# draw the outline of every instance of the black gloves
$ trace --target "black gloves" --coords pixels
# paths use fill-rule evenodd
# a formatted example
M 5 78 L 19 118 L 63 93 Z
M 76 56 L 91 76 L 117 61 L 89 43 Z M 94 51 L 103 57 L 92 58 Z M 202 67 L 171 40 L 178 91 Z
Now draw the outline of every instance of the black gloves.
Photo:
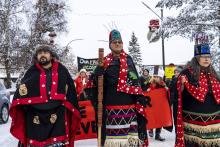
M 150 107 L 152 107 L 151 103 L 149 102 L 151 102 L 151 98 L 148 96 L 139 95 L 137 98 L 137 102 L 138 102 L 145 107 L 148 105 Z
M 104 69 L 103 67 L 99 66 L 97 66 L 94 72 L 95 76 L 99 76 L 104 75 L 105 70 Z
M 147 131 L 146 127 L 147 121 L 145 117 L 138 113 L 137 112 L 137 116 L 138 130 L 138 135 L 139 139 L 143 141 L 147 139 L 148 135 L 147 137 Z

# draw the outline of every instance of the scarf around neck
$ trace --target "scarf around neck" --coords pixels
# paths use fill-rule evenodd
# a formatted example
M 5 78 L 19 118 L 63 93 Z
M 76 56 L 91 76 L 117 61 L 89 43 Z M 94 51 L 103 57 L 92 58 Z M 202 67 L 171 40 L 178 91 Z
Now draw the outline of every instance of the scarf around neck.
M 123 92 L 129 94 L 139 95 L 143 95 L 142 89 L 141 89 L 140 85 L 130 85 L 129 83 L 129 86 L 127 81 L 130 80 L 132 81 L 132 79 L 128 79 L 130 78 L 126 75 L 128 75 L 128 70 L 127 57 L 128 55 L 124 52 L 123 48 L 122 50 L 119 57 L 120 62 L 119 79 L 118 77 L 117 91 L 119 92 Z M 110 64 L 113 60 L 113 54 L 111 53 L 107 55 L 104 60 L 104 69 L 107 69 Z

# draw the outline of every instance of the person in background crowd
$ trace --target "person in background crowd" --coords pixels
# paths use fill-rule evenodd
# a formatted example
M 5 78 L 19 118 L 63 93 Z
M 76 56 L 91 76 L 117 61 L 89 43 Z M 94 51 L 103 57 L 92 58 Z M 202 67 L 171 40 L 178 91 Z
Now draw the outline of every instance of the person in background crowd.
M 77 77 L 74 81 L 76 87 L 77 97 L 79 100 L 85 100 L 87 97 L 87 95 L 85 91 L 84 90 L 86 86 L 88 79 L 87 73 L 86 69 L 81 69 L 78 76 Z
M 170 100 L 171 104 L 173 107 L 173 112 L 174 124 L 175 128 L 176 128 L 177 116 L 177 108 L 178 102 L 177 104 L 178 100 L 178 93 L 176 85 L 177 87 L 177 83 L 178 77 L 183 68 L 179 66 L 177 66 L 174 71 L 174 76 L 173 76 L 169 86 L 170 94 Z M 176 133 L 176 129 L 175 130 Z
M 152 91 L 159 88 L 167 88 L 165 82 L 163 80 L 164 75 L 164 71 L 159 69 L 159 67 L 155 67 L 154 69 L 154 73 L 149 82 L 150 84 L 148 90 L 147 88 L 148 93 L 150 91 Z M 165 141 L 165 138 L 161 137 L 160 133 L 161 135 L 162 125 L 160 128 L 156 128 L 155 135 L 156 133 L 155 138 L 155 140 L 161 141 Z M 152 137 L 154 136 L 153 129 L 150 129 L 149 132 L 149 136 Z M 153 105 L 150 109 L 154 109 L 157 107 Z M 161 119 L 157 117 L 160 117 L 158 116 L 154 116 L 154 119 Z M 160 100 L 159 98 L 158 101 Z M 154 115 L 153 113 L 152 115 Z
M 10 110 L 10 115 L 12 119 L 11 127 L 10 131 L 12 135 L 18 139 L 19 141 L 18 147 L 46 147 L 50 146 L 63 147 L 67 145 L 70 147 L 74 147 L 74 140 L 76 132 L 79 126 L 80 118 L 79 108 L 74 83 L 66 67 L 54 59 L 55 57 L 53 52 L 50 46 L 46 45 L 42 45 L 37 48 L 33 58 L 34 58 L 34 64 L 27 71 L 24 76 L 21 80 L 21 82 L 16 91 L 13 98 Z
M 178 98 L 177 126 L 176 147 L 219 147 L 220 143 L 220 81 L 220 77 L 216 73 L 211 63 L 210 47 L 208 43 L 202 42 L 195 45 L 194 50 L 194 56 L 186 68 L 180 74 L 177 82 Z
M 150 79 L 149 70 L 148 69 L 144 69 L 143 72 L 142 76 L 140 78 L 140 82 L 142 90 L 145 91 L 149 88 L 150 82 L 149 83 Z

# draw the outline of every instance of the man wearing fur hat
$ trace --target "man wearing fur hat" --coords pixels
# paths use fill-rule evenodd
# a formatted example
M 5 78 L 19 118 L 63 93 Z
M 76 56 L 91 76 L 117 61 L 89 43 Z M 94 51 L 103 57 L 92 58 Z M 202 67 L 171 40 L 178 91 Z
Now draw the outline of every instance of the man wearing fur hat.
M 146 119 L 144 108 L 146 105 L 146 101 L 143 94 L 139 81 L 137 72 L 134 64 L 130 56 L 124 52 L 123 47 L 123 43 L 120 32 L 116 30 L 111 30 L 109 37 L 109 46 L 112 52 L 106 56 L 104 60 L 104 68 L 98 66 L 95 70 L 95 76 L 104 75 L 104 82 L 103 103 L 104 109 L 103 116 L 102 139 L 102 144 L 107 147 L 136 146 L 141 146 L 145 140 L 145 144 L 147 144 Z M 97 101 L 94 103 L 97 104 Z
M 34 56 L 34 64 L 27 71 L 21 81 L 21 83 L 15 93 L 10 110 L 10 115 L 12 119 L 11 130 L 11 134 L 19 140 L 19 147 L 39 147 L 56 146 L 61 147 L 66 145 L 70 147 L 73 147 L 74 143 L 74 137 L 79 124 L 80 119 L 80 115 L 78 109 L 78 105 L 74 83 L 67 69 L 60 63 L 54 60 L 54 54 L 52 51 L 50 46 L 42 45 L 38 47 Z

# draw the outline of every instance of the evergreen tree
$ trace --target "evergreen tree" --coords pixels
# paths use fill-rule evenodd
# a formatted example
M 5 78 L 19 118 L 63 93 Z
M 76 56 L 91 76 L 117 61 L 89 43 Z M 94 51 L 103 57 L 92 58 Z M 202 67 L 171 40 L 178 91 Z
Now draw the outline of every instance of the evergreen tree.
M 131 38 L 131 41 L 129 41 L 129 46 L 128 48 L 129 54 L 132 58 L 134 62 L 135 65 L 139 67 L 141 67 L 142 63 L 141 53 L 140 51 L 140 47 L 138 43 L 138 40 L 133 31 Z
M 165 37 L 170 37 L 175 35 L 179 35 L 183 37 L 188 38 L 192 40 L 198 32 L 203 32 L 209 35 L 209 40 L 212 47 L 212 57 L 213 65 L 218 72 L 220 73 L 219 66 L 220 68 L 220 49 L 219 51 L 220 45 L 220 34 L 219 36 L 220 28 L 220 12 L 218 12 L 220 8 L 220 5 L 219 0 L 165 0 L 161 0 L 157 3 L 156 7 L 175 9 L 180 10 L 177 12 L 179 12 L 177 16 L 168 17 L 164 18 L 163 27 L 165 31 Z
M 219 47 L 216 46 L 218 45 L 213 45 L 211 51 L 212 49 L 212 64 L 216 71 L 219 75 L 220 77 L 220 52 Z
M 209 34 L 209 37 L 213 39 L 214 37 L 218 35 L 218 27 L 217 20 L 218 14 L 217 16 L 218 2 L 217 0 L 175 0 L 177 1 L 169 0 L 160 0 L 156 6 L 157 7 L 163 7 L 171 9 L 171 8 L 179 10 L 177 14 L 179 14 L 177 16 L 173 16 L 164 18 L 164 22 L 163 23 L 166 35 L 166 37 L 170 37 L 174 35 L 179 35 L 183 37 L 190 38 L 194 37 L 198 30 L 208 34 Z

